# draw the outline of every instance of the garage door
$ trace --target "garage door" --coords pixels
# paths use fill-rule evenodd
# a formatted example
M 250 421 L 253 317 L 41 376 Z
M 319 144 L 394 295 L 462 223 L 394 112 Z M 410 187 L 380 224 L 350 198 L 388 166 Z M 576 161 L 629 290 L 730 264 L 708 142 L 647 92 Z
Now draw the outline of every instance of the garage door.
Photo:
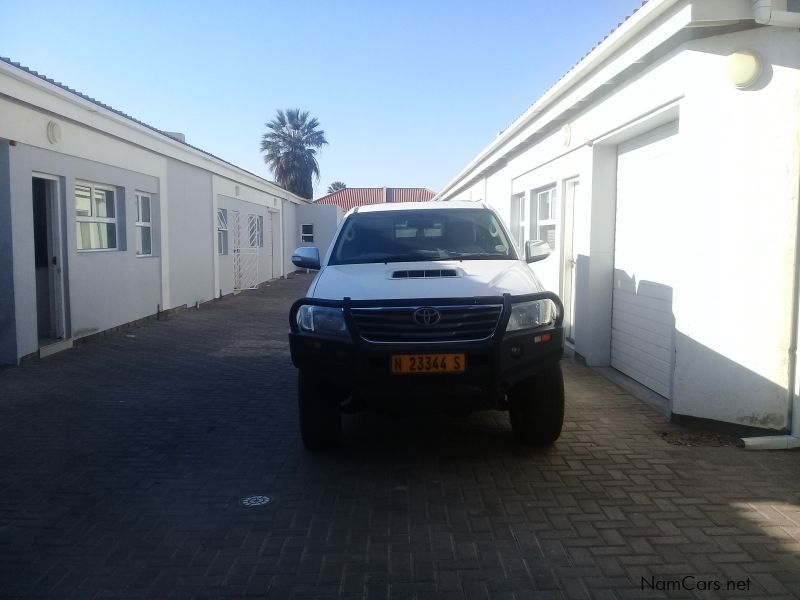
M 611 347 L 611 366 L 631 377 L 661 395 L 670 399 L 674 358 L 674 319 L 672 310 L 674 262 L 669 249 L 681 235 L 680 221 L 673 207 L 679 174 L 677 170 L 678 122 L 673 122 L 618 146 L 614 282 Z

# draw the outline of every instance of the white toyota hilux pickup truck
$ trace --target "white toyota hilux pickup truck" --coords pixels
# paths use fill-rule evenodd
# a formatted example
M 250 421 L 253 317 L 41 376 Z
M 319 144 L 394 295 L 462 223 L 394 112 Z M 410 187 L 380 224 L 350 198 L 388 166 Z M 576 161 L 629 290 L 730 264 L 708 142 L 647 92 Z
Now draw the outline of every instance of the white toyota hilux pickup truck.
M 319 270 L 304 297 L 293 304 L 290 313 L 290 345 L 292 360 L 299 371 L 298 397 L 301 438 L 307 449 L 315 451 L 332 447 L 339 439 L 342 413 L 367 410 L 465 413 L 476 410 L 509 410 L 512 431 L 519 441 L 530 444 L 551 444 L 561 435 L 564 411 L 564 390 L 560 362 L 563 350 L 562 303 L 556 294 L 545 291 L 529 265 L 548 256 L 550 247 L 542 241 L 526 241 L 521 257 L 500 217 L 484 203 L 462 202 L 381 204 L 353 209 L 344 217 L 322 262 L 317 247 L 299 247 L 291 258 L 297 267 Z

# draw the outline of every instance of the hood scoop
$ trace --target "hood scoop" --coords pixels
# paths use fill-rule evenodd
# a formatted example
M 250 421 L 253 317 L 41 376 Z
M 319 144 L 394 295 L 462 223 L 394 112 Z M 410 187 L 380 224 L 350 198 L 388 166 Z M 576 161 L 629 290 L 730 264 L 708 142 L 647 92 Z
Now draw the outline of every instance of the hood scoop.
M 458 272 L 454 269 L 427 269 L 423 270 L 402 270 L 394 271 L 391 276 L 392 279 L 409 279 L 432 278 L 458 277 Z

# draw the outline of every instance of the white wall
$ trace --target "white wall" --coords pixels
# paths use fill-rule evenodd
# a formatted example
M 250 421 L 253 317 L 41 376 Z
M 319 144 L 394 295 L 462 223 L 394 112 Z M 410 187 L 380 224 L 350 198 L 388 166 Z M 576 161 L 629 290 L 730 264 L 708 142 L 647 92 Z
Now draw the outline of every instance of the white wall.
M 169 278 L 171 307 L 185 305 L 189 307 L 215 298 L 213 254 L 216 240 L 214 217 L 211 210 L 212 190 L 211 174 L 191 165 L 170 159 L 167 172 L 167 195 L 170 211 L 167 241 L 169 248 Z
M 777 429 L 787 426 L 788 363 L 792 315 L 800 157 L 798 141 L 798 107 L 800 103 L 800 40 L 793 30 L 766 28 L 694 42 L 684 58 L 693 68 L 681 117 L 687 186 L 692 190 L 676 206 L 703 227 L 692 227 L 681 236 L 687 243 L 680 257 L 695 267 L 684 270 L 676 286 L 674 306 L 677 332 L 673 411 L 679 413 Z M 725 55 L 742 48 L 756 50 L 771 66 L 771 76 L 761 89 L 738 91 L 724 80 Z
M 247 244 L 248 228 L 247 218 L 250 213 L 262 217 L 264 224 L 264 247 L 259 249 L 258 272 L 258 284 L 282 276 L 286 273 L 280 269 L 282 243 L 280 231 L 281 214 L 291 203 L 272 194 L 251 187 L 231 179 L 214 175 L 213 180 L 213 190 L 214 198 L 213 211 L 214 219 L 213 224 L 214 258 L 217 270 L 215 289 L 217 295 L 233 293 L 234 278 L 233 269 L 233 224 L 232 211 L 239 211 L 242 242 Z M 216 208 L 228 210 L 228 255 L 218 255 L 216 248 Z
M 264 227 L 264 246 L 258 249 L 258 264 L 257 283 L 262 283 L 283 275 L 274 272 L 273 250 L 270 226 L 270 214 L 275 220 L 280 220 L 280 212 L 261 203 L 249 202 L 221 194 L 217 194 L 217 207 L 228 211 L 228 255 L 217 255 L 219 268 L 218 275 L 218 288 L 224 296 L 234 291 L 233 251 L 235 222 L 232 212 L 239 211 L 239 224 L 242 246 L 246 247 L 249 242 L 249 226 L 248 221 L 249 215 L 257 215 L 263 219 Z M 274 251 L 280 252 L 280 241 L 279 239 Z M 271 198 L 266 198 L 267 202 L 271 203 Z M 214 239 L 216 249 L 216 233 Z
M 673 288 L 676 352 L 672 409 L 674 413 L 775 429 L 787 427 L 790 330 L 792 321 L 800 157 L 798 110 L 800 103 L 800 40 L 794 31 L 772 28 L 760 28 L 690 41 L 663 56 L 632 79 L 618 85 L 607 97 L 589 104 L 570 121 L 571 142 L 566 146 L 560 125 L 486 179 L 487 198 L 508 219 L 511 192 L 526 191 L 575 176 L 580 176 L 582 219 L 591 226 L 579 228 L 575 241 L 579 256 L 576 310 L 576 348 L 592 365 L 608 365 L 614 244 L 616 145 L 675 118 L 679 120 L 682 165 L 675 173 L 677 192 L 670 221 L 643 225 L 667 228 L 675 232 L 675 245 L 666 249 L 675 265 L 669 281 L 660 282 Z M 750 90 L 738 90 L 725 80 L 727 54 L 740 49 L 756 50 L 768 65 L 761 82 Z M 460 198 L 475 196 L 482 181 L 451 195 Z
M 203 301 L 216 297 L 220 276 L 217 262 L 215 209 L 218 195 L 227 195 L 241 205 L 241 211 L 276 216 L 272 230 L 265 217 L 265 244 L 275 234 L 275 257 L 263 256 L 259 271 L 265 279 L 284 275 L 286 258 L 281 217 L 285 209 L 305 201 L 259 177 L 163 135 L 5 63 L 0 63 L 0 174 L 8 173 L 0 187 L 0 216 L 7 214 L 14 259 L 0 265 L 0 279 L 11 277 L 13 283 L 0 298 L 0 362 L 4 363 L 38 351 L 31 187 L 32 173 L 39 172 L 59 177 L 67 252 L 67 326 L 72 337 L 81 337 L 154 314 L 157 310 Z M 118 187 L 120 206 L 119 225 L 127 242 L 115 251 L 77 253 L 75 240 L 74 183 L 77 179 Z M 151 257 L 135 257 L 135 191 L 152 193 L 157 214 L 154 228 L 156 253 Z M 50 139 L 47 129 L 57 124 L 61 136 Z
M 17 342 L 14 291 L 14 274 L 12 228 L 12 213 L 10 187 L 9 154 L 10 147 L 7 141 L 0 139 L 0 364 L 9 364 L 15 362 L 17 358 Z
M 283 264 L 284 274 L 293 273 L 296 269 L 291 260 L 293 251 L 298 247 L 297 238 L 298 225 L 297 212 L 303 205 L 287 204 L 282 214 L 282 225 L 283 247 L 284 252 L 283 257 Z
M 464 190 L 447 198 L 449 200 L 458 200 L 479 202 L 487 199 L 486 180 L 484 179 L 480 179 Z
M 295 230 L 295 245 L 293 249 L 300 246 L 313 246 L 319 248 L 320 258 L 324 259 L 332 242 L 337 226 L 343 215 L 341 208 L 335 205 L 306 205 L 297 207 Z M 302 224 L 312 224 L 314 228 L 314 243 L 302 242 L 300 238 L 300 228 Z
M 62 239 L 66 240 L 67 252 L 64 263 L 66 281 L 68 317 L 72 337 L 79 338 L 156 313 L 161 300 L 161 256 L 136 257 L 135 233 L 136 209 L 134 201 L 136 191 L 156 193 L 160 186 L 156 178 L 111 166 L 21 144 L 11 147 L 9 159 L 12 206 L 12 224 L 15 308 L 18 357 L 38 351 L 32 197 L 31 182 L 34 172 L 59 177 L 60 201 L 63 218 Z M 74 199 L 74 187 L 77 179 L 82 181 L 113 186 L 117 192 L 118 249 L 109 251 L 77 251 Z

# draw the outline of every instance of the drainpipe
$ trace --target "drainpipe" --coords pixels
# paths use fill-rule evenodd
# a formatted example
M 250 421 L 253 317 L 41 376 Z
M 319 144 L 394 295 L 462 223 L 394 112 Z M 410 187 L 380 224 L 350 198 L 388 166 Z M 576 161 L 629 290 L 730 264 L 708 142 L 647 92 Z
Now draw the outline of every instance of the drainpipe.
M 798 339 L 800 339 L 800 206 L 796 215 L 795 268 L 792 299 L 792 309 L 791 338 L 789 350 L 789 362 L 787 386 L 788 390 L 788 421 L 790 428 L 790 434 L 784 435 L 742 438 L 739 445 L 745 449 L 762 450 L 780 450 L 800 448 L 800 373 L 798 373 Z
M 745 449 L 760 450 L 782 450 L 800 448 L 800 373 L 798 373 L 798 340 L 800 336 L 800 210 L 798 210 L 796 231 L 795 268 L 792 299 L 792 318 L 791 329 L 792 333 L 789 352 L 788 387 L 788 415 L 787 420 L 791 429 L 789 435 L 767 436 L 742 438 L 739 445 Z
M 796 215 L 795 268 L 793 294 L 792 322 L 791 326 L 792 338 L 790 345 L 788 383 L 788 419 L 791 431 L 788 435 L 742 438 L 741 445 L 747 449 L 789 449 L 800 448 L 800 379 L 798 379 L 798 341 L 800 334 L 800 206 Z M 800 28 L 800 13 L 787 11 L 787 0 L 755 0 L 753 4 L 755 21 L 761 24 L 796 28 Z
M 800 13 L 796 12 L 788 11 L 788 0 L 754 0 L 753 4 L 754 18 L 757 23 L 764 25 L 768 25 L 794 28 L 800 30 Z
M 788 391 L 788 415 L 787 420 L 791 429 L 788 435 L 769 436 L 741 438 L 740 445 L 746 449 L 761 450 L 782 450 L 800 448 L 800 373 L 798 373 L 798 339 L 800 339 L 800 205 L 796 214 L 795 267 L 792 300 L 792 322 L 790 326 L 792 334 L 789 348 Z M 800 176 L 797 183 L 800 184 Z

